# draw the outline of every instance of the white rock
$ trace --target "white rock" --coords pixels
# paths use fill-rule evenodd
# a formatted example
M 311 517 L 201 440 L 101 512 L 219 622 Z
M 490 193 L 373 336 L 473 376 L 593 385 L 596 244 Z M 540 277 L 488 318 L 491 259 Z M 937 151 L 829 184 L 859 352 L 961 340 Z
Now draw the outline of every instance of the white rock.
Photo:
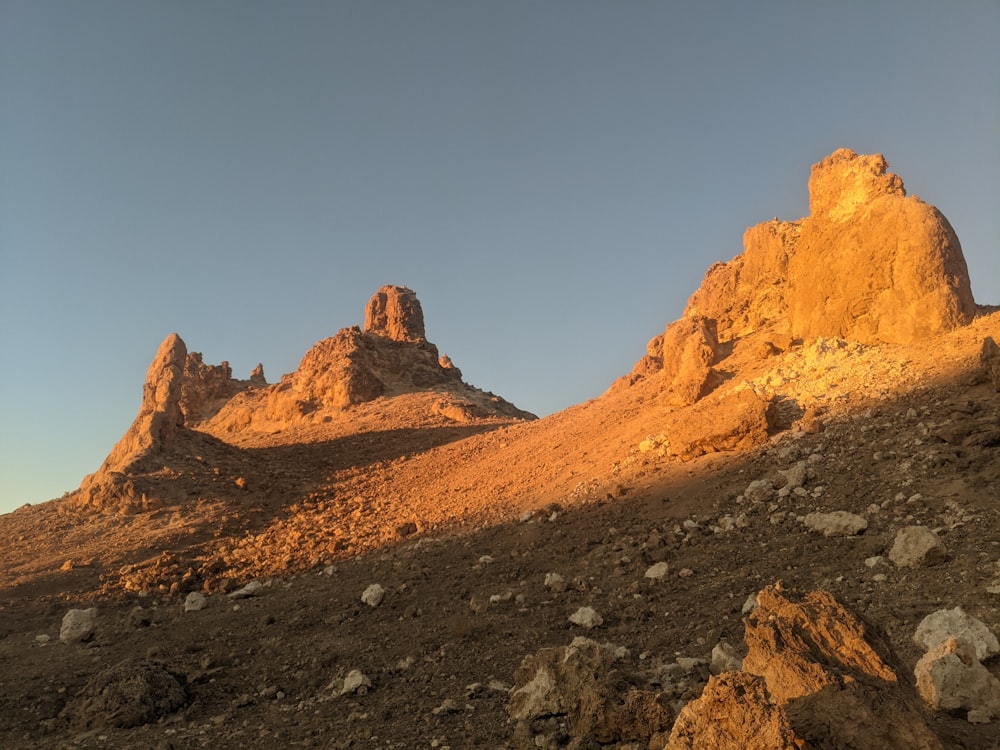
M 738 671 L 742 669 L 742 660 L 739 656 L 734 646 L 725 641 L 722 641 L 713 648 L 711 656 L 710 669 L 711 673 L 715 675 L 730 671 Z
M 64 643 L 76 643 L 89 640 L 93 636 L 96 625 L 97 615 L 97 608 L 89 608 L 84 610 L 74 609 L 69 610 L 63 618 L 60 630 L 60 641 Z
M 658 580 L 664 578 L 668 571 L 668 563 L 661 561 L 649 567 L 645 572 L 643 577 Z
M 206 605 L 207 599 L 201 592 L 190 592 L 186 597 L 183 606 L 183 611 L 188 612 L 201 611 Z
M 264 588 L 263 584 L 257 581 L 251 581 L 241 588 L 227 594 L 227 598 L 234 600 L 249 598 L 257 596 Z
M 689 568 L 682 568 L 678 573 L 678 577 L 686 578 L 694 575 L 694 571 Z
M 947 561 L 947 551 L 944 544 L 931 529 L 921 526 L 909 526 L 903 528 L 898 532 L 892 548 L 889 553 L 889 559 L 899 567 L 909 567 L 928 566 Z
M 914 636 L 914 642 L 926 651 L 951 638 L 955 638 L 972 646 L 977 660 L 982 661 L 1000 652 L 1000 642 L 984 623 L 964 612 L 959 606 L 951 610 L 943 609 L 926 616 L 917 627 Z
M 836 536 L 854 536 L 866 530 L 868 525 L 867 520 L 860 516 L 844 511 L 834 511 L 829 513 L 811 512 L 801 519 L 804 525 L 811 530 L 822 534 L 827 537 Z
M 491 564 L 494 562 L 494 558 L 489 555 L 483 555 L 478 559 L 478 563 L 485 565 Z
M 873 556 L 865 559 L 864 563 L 866 567 L 871 568 L 877 567 L 884 562 L 884 557 L 880 556 Z
M 376 583 L 368 586 L 361 596 L 361 601 L 370 607 L 378 607 L 384 599 L 385 591 L 380 584 Z
M 597 611 L 590 607 L 581 607 L 568 618 L 570 623 L 589 629 L 603 625 L 603 619 Z
M 938 644 L 919 660 L 914 671 L 918 692 L 926 703 L 936 710 L 953 711 L 962 708 L 974 713 L 977 718 L 987 714 L 1000 715 L 1000 682 L 976 659 L 973 646 L 952 638 Z
M 51 639 L 50 635 L 44 634 L 40 634 L 35 636 L 35 641 L 40 645 L 45 645 L 49 643 Z
M 370 679 L 359 670 L 351 670 L 345 678 L 339 692 L 340 696 L 360 692 L 366 692 L 372 685 Z
M 545 575 L 544 583 L 545 587 L 556 593 L 560 593 L 566 591 L 567 585 L 565 578 L 561 574 L 554 572 L 550 572 Z
M 758 607 L 758 602 L 756 593 L 751 593 L 745 601 L 741 610 L 741 613 L 745 615 L 751 613 Z
M 690 672 L 707 663 L 704 659 L 701 659 L 689 657 L 677 657 L 676 662 L 681 668 L 688 672 Z

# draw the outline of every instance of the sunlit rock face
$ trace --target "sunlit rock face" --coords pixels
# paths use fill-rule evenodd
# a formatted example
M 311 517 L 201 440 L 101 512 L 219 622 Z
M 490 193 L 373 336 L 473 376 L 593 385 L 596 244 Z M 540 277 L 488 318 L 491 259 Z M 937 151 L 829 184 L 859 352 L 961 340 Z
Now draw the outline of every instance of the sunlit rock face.
M 888 163 L 882 155 L 860 155 L 842 148 L 813 166 L 809 181 L 810 216 L 795 222 L 770 221 L 749 228 L 744 237 L 744 252 L 731 261 L 711 266 L 700 289 L 690 299 L 684 316 L 702 315 L 716 320 L 719 341 L 730 341 L 770 326 L 800 338 L 837 337 L 865 343 L 908 343 L 967 324 L 976 312 L 967 267 L 958 238 L 945 217 L 937 209 L 914 196 L 908 197 L 900 176 L 887 172 Z
M 424 318 L 421 305 L 414 291 L 403 286 L 387 285 L 379 289 L 371 298 L 366 308 L 364 331 L 369 334 L 382 336 L 396 341 L 417 342 L 425 339 Z
M 883 156 L 859 156 L 843 148 L 814 166 L 810 180 L 811 216 L 804 221 L 789 264 L 787 292 L 789 325 L 795 334 L 803 337 L 834 336 L 862 342 L 909 343 L 968 324 L 975 311 L 967 267 L 958 238 L 945 217 L 934 207 L 907 195 L 899 176 L 886 172 L 887 164 Z

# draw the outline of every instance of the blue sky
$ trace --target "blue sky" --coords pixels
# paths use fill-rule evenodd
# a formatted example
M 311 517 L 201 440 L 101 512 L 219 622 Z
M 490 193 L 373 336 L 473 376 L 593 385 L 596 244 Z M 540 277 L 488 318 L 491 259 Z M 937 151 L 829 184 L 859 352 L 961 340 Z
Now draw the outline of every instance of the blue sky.
M 383 283 L 410 285 L 423 302 L 429 339 L 450 355 L 469 381 L 542 415 L 597 396 L 643 354 L 646 341 L 679 315 L 710 263 L 738 255 L 745 227 L 776 216 L 791 220 L 807 213 L 809 166 L 839 147 L 885 154 L 910 191 L 943 210 L 962 240 L 978 302 L 1000 303 L 1000 5 L 995 0 L 844 2 L 626 2 L 549 1 L 183 2 L 0 0 L 0 511 L 60 496 L 97 467 L 137 413 L 146 369 L 162 338 L 175 330 L 209 362 L 229 361 L 240 378 L 261 361 L 270 382 L 291 371 L 311 344 L 363 319 L 365 301 Z

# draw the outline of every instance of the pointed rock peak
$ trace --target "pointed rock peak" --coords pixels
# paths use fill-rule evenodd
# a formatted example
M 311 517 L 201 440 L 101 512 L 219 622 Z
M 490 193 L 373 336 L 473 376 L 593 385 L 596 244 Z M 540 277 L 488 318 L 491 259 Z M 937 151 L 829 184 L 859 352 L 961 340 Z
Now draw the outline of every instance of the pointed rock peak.
M 857 208 L 882 195 L 897 195 L 905 198 L 906 194 L 902 179 L 896 174 L 887 172 L 888 162 L 882 154 L 859 155 L 851 149 L 840 148 L 813 166 L 809 180 L 810 208 L 811 216 L 826 218 L 836 222 L 843 221 L 851 217 Z
M 151 363 L 147 376 L 147 383 L 154 382 L 159 374 L 166 368 L 173 366 L 179 367 L 183 372 L 188 354 L 185 343 L 177 333 L 171 333 L 161 343 Z
M 414 291 L 403 286 L 387 285 L 378 290 L 369 301 L 366 310 L 364 329 L 366 333 L 374 334 L 398 341 L 416 342 L 425 340 L 424 318 L 421 305 Z

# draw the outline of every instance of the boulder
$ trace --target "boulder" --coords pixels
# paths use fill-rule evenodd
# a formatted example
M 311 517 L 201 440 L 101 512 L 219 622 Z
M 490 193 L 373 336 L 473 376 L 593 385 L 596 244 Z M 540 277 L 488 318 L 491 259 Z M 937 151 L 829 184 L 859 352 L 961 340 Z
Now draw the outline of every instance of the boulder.
M 577 638 L 568 646 L 542 649 L 524 659 L 515 673 L 515 684 L 510 693 L 507 712 L 515 724 L 514 743 L 517 750 L 534 750 L 539 747 L 566 747 L 572 750 L 589 746 L 595 741 L 602 744 L 628 740 L 645 739 L 670 727 L 674 712 L 654 693 L 635 689 L 624 675 L 613 667 L 619 651 L 608 644 L 603 645 L 585 638 Z
M 84 610 L 72 609 L 67 612 L 62 621 L 60 631 L 60 641 L 67 644 L 88 641 L 93 637 L 97 620 L 97 608 L 89 608 Z
M 962 710 L 989 717 L 1000 716 L 1000 682 L 977 660 L 974 646 L 957 638 L 951 638 L 937 644 L 918 661 L 914 671 L 918 692 L 927 704 L 935 710 L 953 711 Z
M 944 562 L 949 558 L 945 545 L 931 529 L 921 526 L 909 526 L 901 529 L 897 534 L 893 545 L 889 553 L 889 559 L 899 567 L 911 567 L 931 566 Z
M 925 617 L 918 626 L 914 635 L 914 642 L 928 652 L 939 644 L 952 638 L 959 640 L 972 647 L 976 659 L 982 661 L 1000 653 L 1000 643 L 997 638 L 982 621 L 969 615 L 960 606 L 950 610 L 941 609 Z
M 744 389 L 730 392 L 720 397 L 713 396 L 701 400 L 690 408 L 669 414 L 663 422 L 663 431 L 669 438 L 668 452 L 685 460 L 715 452 L 751 449 L 766 442 L 769 436 L 769 401 L 762 398 L 749 389 Z
M 694 404 L 722 380 L 712 369 L 718 355 L 718 342 L 715 320 L 704 316 L 692 316 L 682 318 L 668 325 L 663 336 L 661 360 L 668 403 L 677 406 Z
M 186 679 L 181 675 L 156 662 L 140 660 L 126 660 L 99 673 L 89 680 L 77 696 L 68 703 L 62 714 L 75 729 L 120 729 L 136 727 L 156 722 L 184 707 L 190 700 Z

